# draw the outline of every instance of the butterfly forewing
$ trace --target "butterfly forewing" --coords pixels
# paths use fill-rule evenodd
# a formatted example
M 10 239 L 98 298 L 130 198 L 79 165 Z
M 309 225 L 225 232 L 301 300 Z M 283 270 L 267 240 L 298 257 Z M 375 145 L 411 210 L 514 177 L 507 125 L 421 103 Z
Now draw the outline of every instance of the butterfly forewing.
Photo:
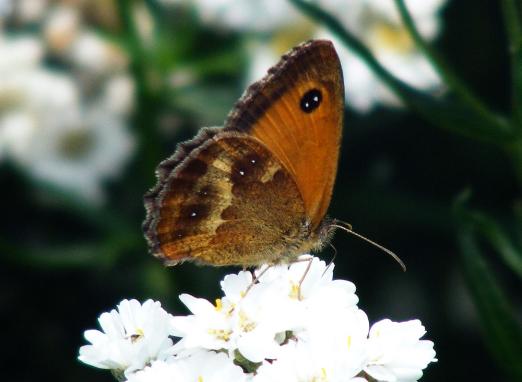
M 332 44 L 327 41 L 313 41 L 296 48 L 283 58 L 280 63 L 271 69 L 266 77 L 249 88 L 233 110 L 228 119 L 224 129 L 246 131 L 251 135 L 260 139 L 281 162 L 295 179 L 302 196 L 308 216 L 313 228 L 317 228 L 324 216 L 329 205 L 335 179 L 341 138 L 344 97 L 342 73 L 338 58 Z

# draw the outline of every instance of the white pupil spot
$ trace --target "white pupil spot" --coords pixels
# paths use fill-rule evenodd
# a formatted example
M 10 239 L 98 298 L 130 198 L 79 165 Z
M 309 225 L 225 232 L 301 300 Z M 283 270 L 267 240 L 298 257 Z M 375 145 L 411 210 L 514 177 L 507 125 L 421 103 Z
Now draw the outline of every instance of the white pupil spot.
M 244 176 L 245 174 L 246 173 L 242 170 L 239 171 L 239 172 L 241 176 Z
M 190 216 L 193 217 L 197 216 L 197 213 L 196 212 L 192 212 Z
M 251 162 L 253 164 L 257 163 L 256 162 L 255 159 L 252 159 Z

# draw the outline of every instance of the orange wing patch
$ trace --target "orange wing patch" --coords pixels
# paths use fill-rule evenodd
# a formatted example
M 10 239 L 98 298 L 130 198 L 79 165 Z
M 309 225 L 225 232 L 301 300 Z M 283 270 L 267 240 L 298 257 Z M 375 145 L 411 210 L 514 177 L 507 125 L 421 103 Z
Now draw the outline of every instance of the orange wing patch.
M 317 228 L 324 217 L 330 202 L 336 175 L 343 120 L 344 102 L 344 93 L 341 67 L 336 53 L 331 43 L 326 41 L 314 41 L 297 48 L 284 57 L 278 65 L 271 69 L 264 79 L 250 87 L 230 115 L 225 126 L 229 130 L 242 130 L 261 140 L 286 168 L 295 180 L 297 184 L 313 229 Z M 306 97 L 313 103 L 316 98 L 320 103 L 311 110 L 306 110 Z

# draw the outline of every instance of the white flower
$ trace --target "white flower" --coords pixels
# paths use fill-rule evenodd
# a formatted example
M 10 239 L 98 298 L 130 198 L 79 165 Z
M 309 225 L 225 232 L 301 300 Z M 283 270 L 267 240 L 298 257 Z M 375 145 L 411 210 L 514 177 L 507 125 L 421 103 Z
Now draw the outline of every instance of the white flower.
M 194 315 L 184 317 L 175 317 L 173 321 L 174 332 L 176 336 L 183 336 L 182 340 L 176 344 L 176 349 L 183 350 L 188 350 L 200 347 L 213 350 L 227 349 L 232 355 L 236 349 L 245 357 L 253 362 L 259 362 L 266 358 L 272 358 L 276 357 L 279 346 L 276 335 L 284 331 L 290 315 L 285 315 L 286 310 L 283 304 L 285 297 L 263 284 L 256 284 L 244 298 L 240 297 L 235 303 L 226 297 L 216 300 L 216 307 L 203 299 L 197 299 L 188 295 L 183 295 L 179 297 Z
M 282 347 L 278 359 L 273 361 L 265 361 L 259 368 L 253 381 L 258 382 L 299 382 L 303 381 L 332 382 L 360 382 L 367 380 L 355 377 L 362 371 L 361 362 L 356 359 L 352 362 L 347 356 L 346 352 L 340 353 L 335 353 L 314 344 L 301 344 L 295 341 L 291 341 Z
M 82 31 L 72 44 L 69 55 L 71 62 L 86 74 L 91 74 L 97 76 L 108 74 L 124 70 L 128 63 L 128 59 L 122 50 L 116 45 L 107 41 L 99 36 L 95 33 L 90 31 Z
M 179 298 L 191 310 L 192 315 L 171 317 L 171 330 L 163 332 L 163 338 L 168 334 L 181 338 L 169 351 L 168 355 L 147 363 L 140 357 L 136 357 L 137 362 L 125 374 L 130 382 L 211 381 L 300 382 L 306 381 L 359 382 L 370 380 L 406 382 L 416 381 L 430 362 L 436 361 L 432 341 L 419 340 L 426 332 L 418 320 L 400 323 L 384 320 L 374 325 L 370 331 L 368 317 L 356 304 L 355 286 L 346 280 L 333 280 L 333 266 L 328 268 L 324 262 L 309 256 L 304 256 L 291 265 L 263 266 L 256 271 L 254 281 L 251 273 L 243 271 L 226 276 L 220 285 L 225 295 L 214 303 L 184 294 Z M 123 369 L 121 360 L 107 354 L 109 346 L 92 348 L 92 364 L 118 371 Z
M 247 83 L 260 79 L 284 52 L 299 42 L 312 38 L 323 38 L 332 40 L 336 47 L 343 67 L 347 104 L 362 112 L 369 111 L 379 103 L 392 107 L 402 107 L 401 101 L 394 95 L 367 66 L 363 61 L 352 53 L 334 36 L 329 32 L 311 24 L 286 1 L 278 0 L 253 1 L 233 0 L 199 0 L 192 2 L 198 10 L 203 21 L 209 24 L 238 30 L 271 32 L 269 36 L 264 36 L 249 44 L 250 68 L 246 79 Z M 393 0 L 318 0 L 313 3 L 334 15 L 346 28 L 357 36 L 366 44 L 382 65 L 398 78 L 416 89 L 438 93 L 444 89 L 439 76 L 428 60 L 415 45 L 402 22 L 398 11 Z M 430 42 L 439 34 L 440 26 L 439 12 L 447 0 L 407 0 L 406 5 L 421 35 Z
M 13 65 L 5 71 L 9 74 L 0 78 L 0 106 L 3 110 L 0 116 L 0 153 L 11 155 L 15 161 L 23 165 L 26 161 L 26 156 L 31 154 L 32 146 L 34 142 L 34 135 L 40 130 L 39 126 L 52 124 L 56 119 L 64 120 L 77 113 L 79 98 L 78 90 L 73 81 L 68 77 L 39 68 L 29 57 L 35 53 L 30 49 L 26 49 L 27 56 L 14 59 Z
M 54 53 L 63 54 L 70 49 L 71 45 L 77 37 L 81 27 L 80 15 L 77 8 L 66 6 L 57 6 L 51 10 L 47 18 L 46 18 L 43 32 L 45 39 L 49 47 Z
M 131 78 L 125 74 L 116 74 L 108 79 L 104 84 L 101 103 L 107 111 L 116 115 L 124 117 L 128 116 L 133 109 L 134 105 L 135 86 Z
M 134 148 L 134 140 L 121 120 L 102 110 L 93 108 L 87 112 L 62 121 L 54 121 L 53 125 L 42 129 L 35 135 L 32 149 L 25 158 L 32 163 L 26 168 L 36 179 L 53 184 L 78 195 L 95 205 L 104 202 L 102 183 L 105 179 L 117 177 Z
M 248 31 L 265 32 L 273 30 L 289 23 L 293 23 L 298 18 L 303 18 L 288 1 L 284 0 L 195 0 L 191 1 L 177 0 L 161 0 L 165 3 L 186 3 L 195 6 L 203 23 L 240 31 Z
M 246 381 L 247 377 L 239 366 L 234 365 L 232 361 L 226 354 L 203 351 L 197 353 L 185 358 L 173 358 L 168 361 L 156 361 L 141 371 L 135 373 L 128 378 L 127 382 L 170 382 L 177 381 L 181 382 L 185 381 L 204 382 L 241 382 Z
M 9 158 L 25 171 L 38 180 L 70 191 L 93 203 L 103 202 L 102 182 L 106 179 L 117 176 L 133 149 L 134 141 L 125 124 L 124 114 L 128 112 L 132 97 L 130 87 L 125 85 L 123 77 L 115 77 L 113 82 L 107 84 L 105 99 L 86 106 L 81 93 L 81 89 L 71 76 L 65 74 L 44 69 L 40 61 L 42 56 L 41 45 L 31 38 L 15 40 L 0 40 L 0 55 L 9 59 L 0 61 L 0 70 L 7 75 L 0 77 L 0 159 Z
M 369 351 L 368 365 L 365 367 L 365 371 L 374 378 L 380 381 L 416 381 L 422 377 L 422 371 L 431 362 L 435 362 L 435 352 L 433 349 L 433 342 L 420 339 L 426 332 L 419 320 L 415 320 L 404 322 L 394 322 L 388 319 L 385 319 L 373 325 L 370 331 L 368 343 Z
M 401 80 L 415 88 L 432 92 L 439 91 L 443 88 L 440 78 L 428 60 L 416 46 L 402 22 L 396 6 L 392 0 L 359 0 L 355 2 L 351 12 L 341 13 L 339 16 L 345 27 L 361 39 L 369 48 L 380 63 L 394 75 Z M 394 107 L 401 106 L 401 102 L 377 77 L 360 58 L 356 56 L 344 47 L 342 43 L 328 32 L 320 31 L 319 36 L 333 40 L 343 65 L 347 103 L 360 111 L 369 111 L 379 103 Z M 416 26 L 425 39 L 432 40 L 438 35 L 440 27 L 439 12 L 446 0 L 410 0 L 405 2 Z
M 177 316 L 172 319 L 173 335 L 183 338 L 176 344 L 176 350 L 179 351 L 187 349 L 201 348 L 211 350 L 228 349 L 232 332 L 232 324 L 219 302 L 216 307 L 204 299 L 199 299 L 187 294 L 181 294 L 180 299 L 193 314 L 189 316 Z
M 18 0 L 10 2 L 12 3 L 14 16 L 17 21 L 24 23 L 31 23 L 40 21 L 43 17 L 45 13 L 46 9 L 48 5 L 48 0 Z
M 93 107 L 89 110 L 80 109 L 79 105 L 71 99 L 68 107 L 60 107 L 67 98 L 62 99 L 63 92 L 67 87 L 60 89 L 61 79 L 57 78 L 56 87 L 46 87 L 48 99 L 41 104 L 29 105 L 27 109 L 13 110 L 0 120 L 0 154 L 3 152 L 28 173 L 38 180 L 61 188 L 77 195 L 94 204 L 103 202 L 102 182 L 108 178 L 113 178 L 120 173 L 121 169 L 134 149 L 134 140 L 121 119 L 105 111 L 100 107 Z M 33 83 L 30 89 L 34 89 L 33 98 L 39 98 L 38 89 L 47 82 L 41 84 Z M 43 78 L 47 81 L 51 78 Z
M 170 332 L 169 314 L 161 308 L 161 303 L 149 300 L 142 305 L 136 300 L 123 300 L 118 306 L 117 311 L 113 310 L 109 313 L 103 313 L 99 318 L 99 323 L 102 330 L 87 330 L 84 335 L 91 345 L 85 345 L 80 348 L 78 359 L 85 363 L 99 368 L 108 369 L 124 372 L 127 376 L 134 371 L 142 369 L 150 362 L 156 360 L 164 360 L 169 356 L 173 341 L 169 338 Z
M 30 37 L 26 37 L 8 38 L 0 35 L 0 57 L 3 57 L 0 61 L 0 71 L 2 75 L 0 78 L 0 84 L 9 79 L 12 73 L 27 69 L 33 68 L 38 65 L 43 55 L 43 48 L 42 43 L 38 39 Z
M 357 300 L 354 284 L 341 280 L 332 280 L 333 267 L 326 269 L 325 263 L 314 257 L 310 265 L 307 260 L 289 265 L 272 266 L 268 269 L 261 268 L 257 273 L 259 280 L 253 286 L 250 272 L 241 272 L 236 275 L 228 275 L 221 284 L 225 295 L 222 299 L 218 299 L 215 306 L 203 299 L 197 299 L 186 294 L 179 297 L 194 315 L 184 317 L 176 317 L 173 322 L 177 335 L 184 338 L 175 346 L 180 350 L 201 347 L 214 350 L 225 349 L 231 352 L 237 350 L 245 357 L 253 362 L 276 358 L 285 332 L 294 331 L 296 336 L 311 335 L 314 325 L 318 326 L 321 321 L 328 321 L 337 316 L 343 311 L 355 312 Z M 306 272 L 305 280 L 301 281 Z

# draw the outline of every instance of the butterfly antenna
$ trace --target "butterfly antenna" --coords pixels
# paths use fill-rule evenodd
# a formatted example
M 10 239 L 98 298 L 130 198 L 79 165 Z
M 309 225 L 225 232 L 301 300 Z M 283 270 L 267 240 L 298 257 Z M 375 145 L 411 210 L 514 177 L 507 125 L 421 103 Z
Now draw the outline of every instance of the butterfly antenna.
M 335 220 L 332 226 L 339 228 L 349 233 L 354 236 L 359 238 L 376 247 L 391 256 L 401 267 L 406 272 L 406 266 L 402 260 L 395 253 L 379 244 L 352 230 L 352 226 L 348 223 L 339 220 Z

